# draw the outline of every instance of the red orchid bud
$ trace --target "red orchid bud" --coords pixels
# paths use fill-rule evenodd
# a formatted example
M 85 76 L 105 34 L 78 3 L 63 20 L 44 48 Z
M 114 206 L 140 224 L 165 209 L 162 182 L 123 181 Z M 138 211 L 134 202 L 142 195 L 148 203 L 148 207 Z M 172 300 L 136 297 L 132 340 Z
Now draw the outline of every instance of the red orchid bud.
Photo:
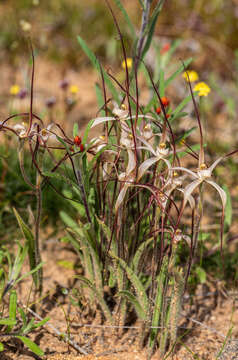
M 80 151 L 83 152 L 84 150 L 85 149 L 83 144 L 81 142 L 80 147 Z
M 82 141 L 81 139 L 77 134 L 74 138 L 74 143 L 76 146 L 80 146 L 80 145 Z

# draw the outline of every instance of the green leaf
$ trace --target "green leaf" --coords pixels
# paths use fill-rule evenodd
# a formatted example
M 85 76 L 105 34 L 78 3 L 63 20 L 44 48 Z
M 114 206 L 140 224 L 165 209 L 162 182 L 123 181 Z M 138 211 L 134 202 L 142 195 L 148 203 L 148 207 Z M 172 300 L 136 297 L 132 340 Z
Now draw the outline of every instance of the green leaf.
M 162 310 L 163 298 L 164 292 L 164 288 L 165 280 L 167 275 L 168 261 L 164 260 L 160 273 L 156 280 L 157 287 L 156 291 L 156 295 L 152 320 L 151 326 L 154 327 L 158 326 L 161 323 L 159 322 Z M 156 340 L 156 337 L 158 333 L 158 329 L 154 328 L 152 328 L 150 333 L 149 344 L 149 345 L 152 349 Z
M 164 75 L 164 71 L 161 69 L 159 77 L 159 92 L 161 97 L 165 95 L 165 84 Z
M 77 123 L 74 123 L 73 128 L 73 137 L 77 136 L 79 133 L 79 128 Z
M 137 276 L 131 268 L 126 264 L 124 260 L 116 256 L 111 252 L 110 251 L 110 255 L 117 260 L 118 260 L 119 263 L 125 271 L 129 280 L 130 280 L 133 285 L 137 295 L 137 297 L 141 307 L 143 308 L 146 313 L 147 313 L 149 305 L 149 303 L 147 295 L 143 285 Z
M 31 230 L 25 223 L 15 208 L 13 208 L 14 213 L 16 217 L 20 228 L 24 237 L 25 237 L 28 247 L 28 253 L 31 271 L 32 270 L 36 267 L 36 256 L 35 249 L 34 236 Z M 39 276 L 37 273 L 33 278 L 33 279 L 36 285 L 37 284 L 39 283 Z
M 0 342 L 0 352 L 4 351 L 4 347 L 3 343 Z
M 23 235 L 24 236 L 26 240 L 29 245 L 30 246 L 34 247 L 34 236 L 32 232 L 28 226 L 25 223 L 15 208 L 13 208 L 14 213 L 17 219 L 18 223 Z
M 125 297 L 131 302 L 134 307 L 137 314 L 140 320 L 146 320 L 146 313 L 141 305 L 135 296 L 130 292 L 126 290 L 121 290 L 123 291 L 118 292 L 116 296 L 121 296 Z
M 42 320 L 35 324 L 34 325 L 34 329 L 45 325 L 50 319 L 50 317 L 47 317 Z
M 104 99 L 101 88 L 100 87 L 98 83 L 96 83 L 95 86 L 95 90 L 98 104 L 99 108 L 102 108 L 104 104 Z M 103 108 L 100 112 L 102 116 L 105 116 L 105 111 Z
M 68 144 L 60 137 L 56 135 L 57 140 L 65 147 L 68 153 L 69 154 L 70 154 L 70 150 Z
M 115 324 L 115 321 L 105 301 L 101 295 L 92 282 L 83 276 L 77 275 L 74 277 L 78 279 L 82 282 L 89 288 L 93 291 L 95 298 L 96 302 L 97 301 L 101 307 L 104 314 L 108 321 L 113 325 Z
M 136 35 L 134 27 L 127 13 L 120 0 L 114 0 L 115 3 L 122 13 L 124 17 L 125 21 L 127 24 L 130 30 L 132 38 L 135 39 L 136 37 Z
M 165 87 L 166 89 L 168 85 L 181 73 L 186 70 L 187 66 L 192 62 L 193 58 L 190 58 L 183 62 L 185 63 L 179 67 L 178 70 L 175 71 L 165 82 Z
M 200 283 L 202 284 L 206 282 L 206 273 L 204 269 L 198 266 L 197 266 L 195 270 L 196 273 L 198 277 Z
M 34 327 L 34 318 L 32 318 L 27 324 L 24 328 L 21 329 L 21 333 L 26 335 L 28 333 L 32 331 Z
M 94 54 L 88 47 L 85 41 L 79 36 L 77 36 L 77 39 L 83 50 L 86 54 L 91 62 L 93 66 L 99 73 L 101 72 L 100 65 L 98 60 Z M 119 103 L 119 99 L 118 94 L 110 78 L 103 68 L 102 69 L 103 74 L 105 81 L 105 82 L 112 94 L 115 100 Z
M 17 321 L 13 319 L 7 318 L 3 318 L 1 319 L 0 320 L 0 325 L 5 325 L 12 326 L 16 325 Z
M 4 295 L 14 286 L 18 277 L 25 259 L 26 255 L 28 251 L 28 246 L 26 243 L 24 247 L 22 247 L 19 243 L 18 246 L 18 251 L 14 261 L 13 267 L 12 265 L 9 265 L 9 271 L 8 269 L 9 274 L 9 278 L 5 287 L 4 291 Z M 8 262 L 9 264 L 10 259 L 9 257 Z M 8 255 L 7 253 L 7 257 L 8 259 Z
M 9 307 L 9 319 L 16 321 L 16 317 L 17 301 L 17 295 L 15 290 L 12 290 L 10 294 Z M 9 325 L 6 330 L 7 333 L 11 332 L 14 326 L 15 325 Z
M 22 308 L 18 308 L 18 312 L 19 312 L 23 322 L 23 327 L 26 327 L 27 323 L 27 317 L 23 309 Z
M 145 44 L 143 48 L 142 55 L 142 59 L 143 59 L 150 47 L 154 32 L 156 23 L 159 15 L 162 9 L 164 2 L 164 0 L 161 0 L 156 6 L 152 14 L 150 22 L 148 26 L 148 33 L 147 38 Z
M 172 115 L 171 122 L 176 119 L 177 116 L 186 105 L 191 101 L 192 97 L 193 96 L 189 95 L 184 99 L 182 101 L 176 108 L 173 112 Z
M 132 264 L 135 271 L 138 271 L 138 267 L 139 263 L 141 257 L 148 245 L 152 242 L 154 238 L 152 237 L 142 243 L 137 250 L 133 258 Z
M 17 300 L 17 295 L 15 290 L 12 290 L 10 295 L 9 310 L 9 318 L 14 319 L 12 320 L 16 320 L 16 316 Z
M 44 356 L 44 352 L 32 341 L 28 338 L 24 336 L 16 336 L 16 338 L 20 339 L 32 352 L 39 356 Z
M 84 132 L 83 139 L 83 143 L 86 143 L 88 138 L 88 135 L 92 125 L 93 124 L 95 119 L 91 119 L 88 123 Z
M 181 141 L 186 139 L 193 131 L 197 129 L 197 127 L 194 127 L 186 131 L 183 135 L 179 136 L 176 140 L 176 143 L 180 143 Z
M 145 11 L 145 7 L 144 4 L 142 0 L 138 0 L 143 11 L 144 9 Z

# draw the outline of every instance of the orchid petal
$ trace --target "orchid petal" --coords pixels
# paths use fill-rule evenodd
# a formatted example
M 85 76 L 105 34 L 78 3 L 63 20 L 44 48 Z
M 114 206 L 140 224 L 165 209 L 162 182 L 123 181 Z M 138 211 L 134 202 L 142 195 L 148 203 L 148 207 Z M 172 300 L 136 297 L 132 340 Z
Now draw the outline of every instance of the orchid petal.
M 164 161 L 166 164 L 169 170 L 171 167 L 171 166 L 170 162 L 166 159 L 162 157 L 161 158 L 160 160 Z
M 104 122 L 110 121 L 112 120 L 116 120 L 116 118 L 114 117 L 97 117 L 99 118 L 95 118 L 93 123 L 91 127 L 92 128 Z
M 120 207 L 125 197 L 127 190 L 130 185 L 129 183 L 125 183 L 125 184 L 122 188 L 118 196 L 115 206 L 115 211 L 117 212 L 119 207 Z
M 195 178 L 198 179 L 198 175 L 194 172 L 184 167 L 174 167 L 170 169 L 170 170 L 174 171 L 172 170 L 177 170 L 186 172 Z
M 136 161 L 134 152 L 132 150 L 128 150 L 128 163 L 126 171 L 127 175 L 128 175 L 133 171 L 136 166 Z
M 192 195 L 190 195 L 187 197 L 187 201 L 189 202 L 191 209 L 194 209 L 195 207 L 195 201 Z M 184 189 L 180 188 L 176 189 L 184 194 Z
M 211 174 L 212 172 L 217 165 L 222 159 L 223 161 L 223 157 L 218 158 L 208 169 L 209 171 L 210 169 Z
M 153 157 L 151 158 L 146 160 L 139 166 L 138 173 L 138 180 L 143 176 L 147 169 L 151 166 L 160 159 L 157 157 Z
M 183 192 L 184 196 L 184 204 L 183 206 L 184 208 L 186 204 L 189 199 L 190 196 L 197 186 L 199 186 L 202 181 L 201 179 L 197 179 L 193 181 L 193 182 L 186 186 Z
M 152 154 L 156 156 L 156 153 L 152 146 L 142 137 L 138 135 L 137 136 L 137 137 L 140 141 L 146 145 L 146 148 L 145 149 L 150 151 Z
M 223 209 L 225 209 L 227 198 L 226 192 L 217 184 L 214 181 L 210 180 L 204 180 L 216 189 L 220 196 L 222 203 Z

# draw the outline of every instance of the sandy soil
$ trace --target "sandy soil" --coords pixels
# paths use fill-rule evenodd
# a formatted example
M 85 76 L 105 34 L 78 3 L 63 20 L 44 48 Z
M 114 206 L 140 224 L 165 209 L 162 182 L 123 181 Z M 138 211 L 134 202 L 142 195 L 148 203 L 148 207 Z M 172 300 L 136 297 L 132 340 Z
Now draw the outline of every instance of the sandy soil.
M 70 289 L 77 288 L 78 284 L 74 281 L 75 270 L 71 269 L 77 262 L 77 257 L 68 246 L 54 239 L 50 239 L 44 245 L 43 253 L 44 269 L 44 286 L 43 299 L 37 306 L 35 311 L 38 316 L 44 317 L 49 316 L 50 320 L 48 324 L 36 331 L 30 334 L 30 338 L 36 342 L 45 352 L 45 359 L 57 360 L 90 359 L 105 359 L 146 360 L 146 351 L 138 349 L 138 329 L 129 329 L 119 340 L 114 334 L 113 330 L 101 321 L 100 313 L 93 316 L 88 312 L 87 305 L 80 313 L 80 308 L 72 306 L 69 301 Z M 180 328 L 179 333 L 182 337 L 174 356 L 173 360 L 187 360 L 191 359 L 214 360 L 221 349 L 228 331 L 233 326 L 231 339 L 238 339 L 238 317 L 237 294 L 225 291 L 222 283 L 217 283 L 214 279 L 210 279 L 206 285 L 200 285 L 191 301 L 193 305 L 189 305 L 189 296 L 185 295 L 183 308 L 181 313 Z M 0 356 L 0 360 L 26 360 L 35 359 L 34 355 L 13 338 L 4 340 L 5 350 Z M 69 329 L 75 344 L 83 349 L 89 355 L 83 356 L 73 347 L 63 341 L 50 326 L 52 325 L 61 333 L 66 333 Z M 238 359 L 238 340 L 230 342 L 225 348 L 221 360 Z M 32 279 L 26 279 L 19 285 L 20 300 L 21 304 L 26 304 Z M 63 294 L 62 289 L 68 289 L 68 294 Z M 159 359 L 157 352 L 152 360 Z M 76 267 L 76 273 L 81 271 Z M 105 328 L 97 326 L 104 324 Z M 190 329 L 185 336 L 186 329 Z M 139 325 L 135 323 L 133 327 Z

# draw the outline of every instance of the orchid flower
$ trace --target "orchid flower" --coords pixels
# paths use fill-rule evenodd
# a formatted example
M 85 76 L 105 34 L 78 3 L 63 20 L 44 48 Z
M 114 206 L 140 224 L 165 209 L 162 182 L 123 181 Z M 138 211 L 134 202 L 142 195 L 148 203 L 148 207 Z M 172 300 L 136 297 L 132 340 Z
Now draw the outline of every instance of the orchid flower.
M 17 134 L 18 134 L 19 138 L 23 138 L 27 136 L 27 125 L 23 122 L 20 124 L 15 124 L 13 127 L 13 128 Z
M 148 124 L 146 124 L 143 128 L 142 132 L 142 136 L 148 141 L 149 140 L 155 135 L 152 130 L 151 125 L 149 122 Z
M 114 164 L 113 160 L 112 162 L 112 157 L 113 155 L 117 155 L 117 152 L 112 150 L 107 149 L 105 150 L 104 150 L 100 156 L 102 162 L 102 166 L 103 180 L 105 180 L 109 179 L 110 175 L 110 173 Z M 95 155 L 107 146 L 107 144 L 105 140 L 105 137 L 101 135 L 101 136 L 94 138 L 93 138 L 91 142 L 93 143 L 92 148 L 93 152 Z
M 129 116 L 129 112 L 126 108 L 124 104 L 121 105 L 121 109 L 117 104 L 114 103 L 114 107 L 112 111 L 112 114 L 115 116 L 107 117 L 99 117 L 95 118 L 92 124 L 91 128 L 108 121 L 123 120 L 128 120 L 136 118 L 136 117 L 141 118 L 146 118 L 152 120 L 155 118 L 149 115 L 140 115 L 136 116 L 136 115 Z
M 184 167 L 175 167 L 170 169 L 173 170 L 178 170 L 183 171 L 187 173 L 195 179 L 191 183 L 186 186 L 183 192 L 184 194 L 184 202 L 183 206 L 184 208 L 186 204 L 189 199 L 189 197 L 192 193 L 198 186 L 204 182 L 208 183 L 209 184 L 216 189 L 221 199 L 222 203 L 223 210 L 225 209 L 227 196 L 225 192 L 217 183 L 212 180 L 211 179 L 213 170 L 223 158 L 224 157 L 219 157 L 208 169 L 206 164 L 202 162 L 196 172 L 194 172 Z
M 191 241 L 191 240 L 189 236 L 183 234 L 182 230 L 180 229 L 176 229 L 173 236 L 173 241 L 176 245 L 177 244 L 183 240 L 185 240 L 190 247 Z
M 174 190 L 177 190 L 183 193 L 184 193 L 184 189 L 180 188 L 182 185 L 186 177 L 186 175 L 180 176 L 178 178 L 178 174 L 175 172 L 173 172 L 172 175 L 170 175 L 166 183 L 163 188 L 163 192 L 160 193 L 160 206 L 161 204 L 163 208 L 165 211 L 166 206 L 170 196 Z M 193 197 L 191 196 L 193 195 L 189 195 L 188 200 L 191 208 L 194 209 L 195 205 L 195 202 Z
M 44 128 L 39 131 L 37 129 L 37 124 L 35 123 L 33 124 L 29 133 L 28 132 L 27 124 L 23 122 L 20 124 L 15 124 L 13 127 L 14 131 L 18 134 L 19 138 L 23 138 L 28 137 L 32 138 L 36 136 L 44 143 L 50 138 L 55 138 L 56 140 L 56 135 L 55 135 L 51 132 L 51 128 L 52 128 L 54 124 L 52 123 L 47 126 L 47 128 Z
M 154 156 L 146 160 L 139 166 L 137 179 L 139 180 L 144 174 L 147 170 L 150 167 L 155 163 L 161 160 L 164 161 L 168 168 L 168 169 L 172 168 L 170 163 L 166 158 L 170 153 L 168 147 L 166 147 L 166 143 L 162 141 L 163 142 L 160 142 L 156 150 L 142 137 L 138 136 L 139 140 L 145 144 L 147 146 L 138 147 L 138 149 L 144 149 L 150 151 Z
M 42 129 L 38 132 L 32 133 L 33 136 L 38 136 L 43 144 L 45 144 L 48 140 L 49 138 L 53 139 L 57 139 L 56 135 L 52 133 L 52 131 L 51 130 L 54 125 L 53 123 L 50 123 L 47 127 Z
M 128 164 L 126 170 L 126 172 L 121 173 L 118 177 L 119 180 L 124 182 L 124 184 L 121 189 L 118 196 L 115 206 L 115 208 L 116 214 L 121 204 L 122 204 L 127 192 L 128 188 L 134 184 L 136 178 L 135 173 L 136 161 L 134 152 L 130 149 L 127 150 L 128 154 Z

